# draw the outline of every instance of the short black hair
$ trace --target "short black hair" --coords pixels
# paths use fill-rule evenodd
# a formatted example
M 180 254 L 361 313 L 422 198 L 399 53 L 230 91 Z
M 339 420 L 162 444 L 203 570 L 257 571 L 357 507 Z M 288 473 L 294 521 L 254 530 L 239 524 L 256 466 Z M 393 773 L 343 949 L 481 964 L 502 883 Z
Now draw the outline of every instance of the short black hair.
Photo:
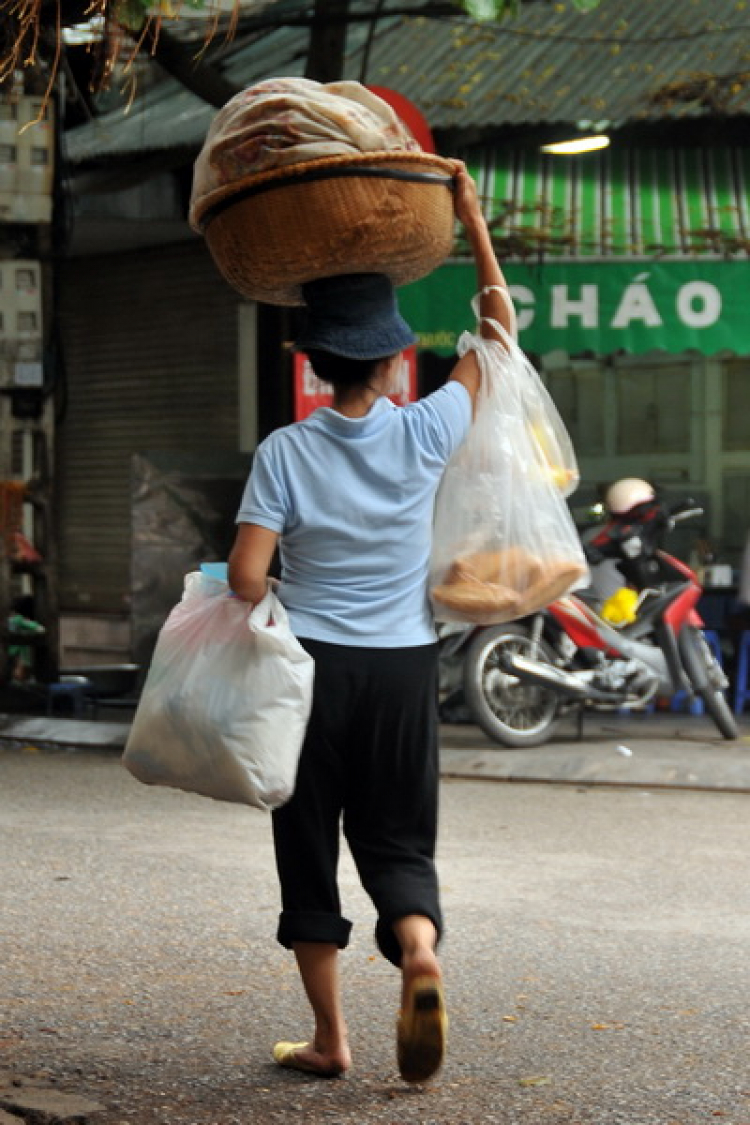
M 381 359 L 353 359 L 318 349 L 311 349 L 305 353 L 317 377 L 323 381 L 331 384 L 336 387 L 344 387 L 365 386 L 370 382 Z

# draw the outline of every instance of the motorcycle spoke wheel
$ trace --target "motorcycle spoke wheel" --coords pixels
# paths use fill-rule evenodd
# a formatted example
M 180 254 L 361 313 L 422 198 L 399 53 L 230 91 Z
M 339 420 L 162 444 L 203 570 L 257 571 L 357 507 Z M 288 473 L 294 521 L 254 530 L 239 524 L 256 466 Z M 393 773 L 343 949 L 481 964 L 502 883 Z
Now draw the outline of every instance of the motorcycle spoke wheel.
M 728 740 L 735 740 L 740 736 L 737 723 L 726 698 L 723 686 L 726 682 L 722 671 L 701 630 L 691 626 L 686 626 L 680 635 L 680 647 L 685 670 L 696 693 L 702 700 L 706 709 L 724 738 Z
M 552 663 L 552 653 L 543 642 L 534 645 L 527 629 L 519 625 L 490 627 L 478 633 L 467 652 L 464 667 L 464 696 L 474 720 L 488 736 L 502 745 L 513 748 L 539 745 L 551 737 L 555 729 L 559 706 L 558 695 L 542 686 L 525 682 L 503 670 L 500 660 L 503 651 Z

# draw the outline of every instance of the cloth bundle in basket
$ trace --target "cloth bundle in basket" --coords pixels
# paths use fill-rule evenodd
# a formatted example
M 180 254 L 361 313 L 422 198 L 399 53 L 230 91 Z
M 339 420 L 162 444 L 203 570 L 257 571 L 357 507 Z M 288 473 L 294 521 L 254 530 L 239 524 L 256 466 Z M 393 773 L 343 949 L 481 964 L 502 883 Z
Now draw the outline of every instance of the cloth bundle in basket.
M 454 217 L 451 190 L 453 170 L 450 162 L 423 152 L 388 104 L 356 82 L 322 84 L 305 79 L 277 78 L 263 82 L 235 96 L 216 116 L 196 164 L 190 211 L 191 225 L 204 235 L 215 262 L 227 281 L 245 297 L 279 305 L 303 305 L 301 285 L 318 278 L 355 273 L 384 273 L 398 286 L 427 275 L 449 255 L 453 243 Z

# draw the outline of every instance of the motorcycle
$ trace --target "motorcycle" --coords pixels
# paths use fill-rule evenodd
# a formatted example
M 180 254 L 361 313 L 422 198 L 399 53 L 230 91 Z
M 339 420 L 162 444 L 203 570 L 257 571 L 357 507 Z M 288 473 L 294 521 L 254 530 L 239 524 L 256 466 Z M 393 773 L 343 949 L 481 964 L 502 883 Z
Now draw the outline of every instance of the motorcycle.
M 703 513 L 689 501 L 670 508 L 657 500 L 652 491 L 645 501 L 612 518 L 584 547 L 591 566 L 613 559 L 631 595 L 624 619 L 614 625 L 615 614 L 593 608 L 584 592 L 565 596 L 530 618 L 494 626 L 442 626 L 440 631 L 443 701 L 440 711 L 444 721 L 473 721 L 498 743 L 513 748 L 536 746 L 550 740 L 563 716 L 577 710 L 644 710 L 656 696 L 670 696 L 680 690 L 699 697 L 725 740 L 739 737 L 737 724 L 724 694 L 729 684 L 703 633 L 696 606 L 703 589 L 691 568 L 662 548 L 666 533 L 681 521 Z

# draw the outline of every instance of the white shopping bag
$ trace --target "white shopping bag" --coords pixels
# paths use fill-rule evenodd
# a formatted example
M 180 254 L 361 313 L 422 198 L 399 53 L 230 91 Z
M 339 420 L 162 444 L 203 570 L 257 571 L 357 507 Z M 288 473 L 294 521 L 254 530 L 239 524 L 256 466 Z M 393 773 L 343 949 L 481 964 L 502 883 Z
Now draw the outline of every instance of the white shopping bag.
M 135 778 L 147 784 L 163 785 L 269 810 L 284 804 L 293 793 L 299 755 L 311 707 L 314 667 L 312 659 L 290 632 L 286 611 L 271 589 L 255 608 L 232 596 L 225 581 L 197 572 L 187 575 L 183 597 L 162 627 L 122 760 Z

